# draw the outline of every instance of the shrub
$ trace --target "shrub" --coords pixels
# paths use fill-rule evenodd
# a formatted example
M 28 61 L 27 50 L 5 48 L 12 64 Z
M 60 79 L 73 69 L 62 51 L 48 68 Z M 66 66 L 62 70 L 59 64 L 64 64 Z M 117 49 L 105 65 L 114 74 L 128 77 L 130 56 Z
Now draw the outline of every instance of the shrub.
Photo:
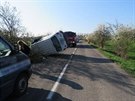
M 115 44 L 114 45 L 116 54 L 120 56 L 121 56 L 121 57 L 126 59 L 128 56 L 128 52 L 130 48 L 131 47 L 133 47 L 131 45 L 134 40 L 134 35 L 135 31 L 134 33 L 135 30 L 133 28 L 125 26 L 123 26 L 119 28 L 118 29 L 115 36 Z

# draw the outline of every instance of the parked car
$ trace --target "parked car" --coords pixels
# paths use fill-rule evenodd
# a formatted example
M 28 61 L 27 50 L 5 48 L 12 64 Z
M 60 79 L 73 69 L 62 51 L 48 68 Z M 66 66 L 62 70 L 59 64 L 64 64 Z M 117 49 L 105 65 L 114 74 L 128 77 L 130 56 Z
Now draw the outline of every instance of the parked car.
M 29 60 L 28 56 L 18 50 L 12 45 L 3 38 L 0 35 L 0 101 L 4 100 L 7 97 L 11 94 L 13 94 L 17 96 L 24 94 L 27 90 L 28 85 L 28 81 L 30 77 L 32 72 L 30 58 Z
M 77 39 L 76 34 L 75 32 L 67 31 L 68 32 L 63 32 L 64 37 L 69 48 L 71 46 L 76 47 L 77 43 Z
M 60 52 L 61 51 L 65 50 L 67 47 L 67 45 L 63 35 L 61 32 L 58 32 L 54 34 L 50 34 L 46 36 L 40 37 L 37 39 L 35 39 L 31 46 L 31 49 L 32 53 L 37 53 L 43 55 L 47 55 L 56 54 Z

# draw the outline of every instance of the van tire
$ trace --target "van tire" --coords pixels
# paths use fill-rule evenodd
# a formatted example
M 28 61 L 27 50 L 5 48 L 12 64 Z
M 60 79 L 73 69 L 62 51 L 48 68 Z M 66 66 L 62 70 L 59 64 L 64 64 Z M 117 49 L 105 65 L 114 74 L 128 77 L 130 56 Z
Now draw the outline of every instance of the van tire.
M 15 83 L 13 95 L 18 96 L 25 94 L 27 90 L 28 86 L 28 78 L 26 74 L 20 74 L 17 78 Z

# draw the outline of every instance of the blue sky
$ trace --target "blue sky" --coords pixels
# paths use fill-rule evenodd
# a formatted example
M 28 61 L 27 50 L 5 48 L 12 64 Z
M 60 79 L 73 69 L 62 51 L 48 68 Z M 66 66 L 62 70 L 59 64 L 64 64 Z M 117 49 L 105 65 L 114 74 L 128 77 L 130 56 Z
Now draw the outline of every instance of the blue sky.
M 116 20 L 120 23 L 124 24 L 135 25 L 135 0 L 1 0 L 10 2 L 10 4 L 16 7 L 20 13 L 22 24 L 26 27 L 28 31 L 33 33 L 34 35 L 38 35 L 45 34 L 49 32 L 53 32 L 61 30 L 65 31 L 69 30 L 74 31 L 78 33 L 90 33 L 95 30 L 98 24 L 114 23 L 117 21 Z

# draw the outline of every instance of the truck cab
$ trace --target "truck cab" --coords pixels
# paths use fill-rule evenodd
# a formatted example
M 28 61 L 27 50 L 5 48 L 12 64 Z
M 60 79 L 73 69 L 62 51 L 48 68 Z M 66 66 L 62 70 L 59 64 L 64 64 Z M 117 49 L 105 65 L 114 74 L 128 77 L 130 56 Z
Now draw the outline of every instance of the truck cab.
M 63 32 L 63 34 L 69 48 L 71 46 L 76 47 L 77 43 L 77 39 L 76 34 L 75 32 L 67 31 L 68 32 Z
M 11 94 L 13 94 L 17 96 L 24 94 L 27 90 L 28 85 L 28 81 L 30 77 L 32 72 L 30 58 L 29 60 L 28 56 L 18 50 L 14 49 L 16 48 L 8 42 L 3 38 L 0 35 L 0 101 L 2 101 Z

